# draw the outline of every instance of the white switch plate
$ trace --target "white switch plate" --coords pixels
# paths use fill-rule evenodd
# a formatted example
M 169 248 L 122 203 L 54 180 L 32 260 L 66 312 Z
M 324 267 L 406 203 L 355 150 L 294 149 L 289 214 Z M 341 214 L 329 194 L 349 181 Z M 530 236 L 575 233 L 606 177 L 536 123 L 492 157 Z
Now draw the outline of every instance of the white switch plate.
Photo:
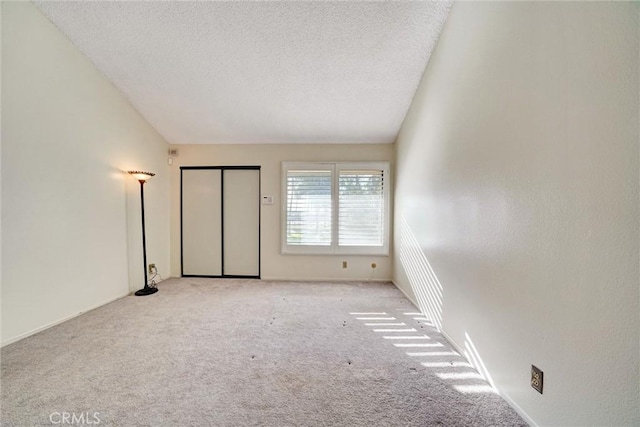
M 267 205 L 272 205 L 273 203 L 273 196 L 268 195 L 266 196 L 262 196 L 262 204 Z

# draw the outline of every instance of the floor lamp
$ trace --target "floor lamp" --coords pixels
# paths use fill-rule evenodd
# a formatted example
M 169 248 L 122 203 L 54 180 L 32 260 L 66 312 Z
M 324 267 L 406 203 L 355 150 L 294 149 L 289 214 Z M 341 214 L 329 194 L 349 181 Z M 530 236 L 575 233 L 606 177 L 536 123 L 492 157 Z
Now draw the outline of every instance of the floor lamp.
M 142 296 L 151 295 L 159 290 L 155 287 L 148 287 L 147 267 L 146 246 L 145 224 L 144 201 L 144 185 L 146 181 L 155 175 L 154 173 L 138 171 L 129 171 L 128 173 L 130 174 L 138 180 L 140 184 L 141 205 L 142 227 L 142 239 L 144 267 L 144 288 L 135 292 L 135 296 Z

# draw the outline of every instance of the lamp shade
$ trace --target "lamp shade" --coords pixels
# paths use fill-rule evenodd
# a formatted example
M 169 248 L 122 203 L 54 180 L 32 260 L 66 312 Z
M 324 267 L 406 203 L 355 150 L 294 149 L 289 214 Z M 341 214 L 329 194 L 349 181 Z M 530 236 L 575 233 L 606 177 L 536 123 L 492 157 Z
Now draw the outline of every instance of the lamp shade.
M 140 171 L 128 171 L 129 175 L 130 174 L 139 181 L 145 182 L 146 181 L 152 177 L 155 176 L 155 173 Z

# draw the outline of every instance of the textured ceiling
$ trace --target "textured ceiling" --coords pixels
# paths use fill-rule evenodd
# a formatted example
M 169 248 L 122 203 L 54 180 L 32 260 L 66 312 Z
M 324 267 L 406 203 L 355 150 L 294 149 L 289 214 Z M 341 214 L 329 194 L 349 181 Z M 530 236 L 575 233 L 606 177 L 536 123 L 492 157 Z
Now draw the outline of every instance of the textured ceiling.
M 394 141 L 448 13 L 450 2 L 129 2 L 98 1 L 76 2 L 37 1 L 36 5 L 125 95 L 149 122 L 171 143 L 390 143 Z

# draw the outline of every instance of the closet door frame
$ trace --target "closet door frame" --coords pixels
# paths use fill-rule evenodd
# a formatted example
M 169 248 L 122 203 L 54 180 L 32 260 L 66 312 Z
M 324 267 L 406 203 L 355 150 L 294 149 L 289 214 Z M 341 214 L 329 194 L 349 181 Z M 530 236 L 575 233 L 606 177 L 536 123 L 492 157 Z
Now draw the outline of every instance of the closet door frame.
M 233 275 L 225 274 L 224 269 L 224 174 L 225 170 L 258 170 L 258 194 L 261 195 L 261 166 L 182 166 L 180 169 L 180 239 L 181 277 L 227 278 L 261 279 L 261 201 L 259 196 L 256 201 L 258 206 L 258 275 Z M 184 247 L 183 242 L 184 238 L 183 231 L 183 172 L 186 170 L 221 170 L 220 179 L 221 215 L 221 275 L 202 275 L 184 274 Z

